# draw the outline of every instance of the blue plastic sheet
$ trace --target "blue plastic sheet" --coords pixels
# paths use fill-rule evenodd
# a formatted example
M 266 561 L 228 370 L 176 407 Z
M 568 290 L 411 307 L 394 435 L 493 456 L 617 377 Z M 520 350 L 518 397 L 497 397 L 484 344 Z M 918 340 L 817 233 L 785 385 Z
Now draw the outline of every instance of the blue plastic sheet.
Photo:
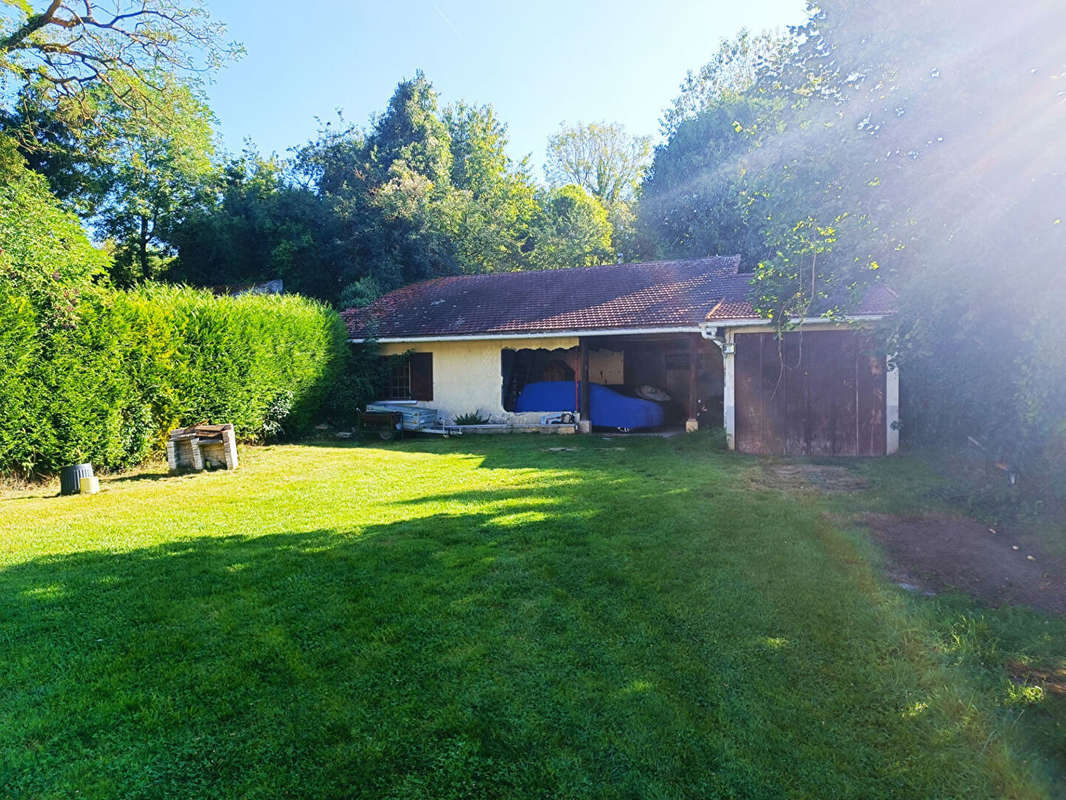
M 659 427 L 664 423 L 664 408 L 656 402 L 627 396 L 601 384 L 590 383 L 589 390 L 590 416 L 592 425 L 600 427 L 637 429 Z M 553 382 L 538 382 L 527 384 L 516 400 L 515 412 L 546 412 L 577 411 L 576 404 L 579 388 L 575 392 L 575 383 L 568 381 Z

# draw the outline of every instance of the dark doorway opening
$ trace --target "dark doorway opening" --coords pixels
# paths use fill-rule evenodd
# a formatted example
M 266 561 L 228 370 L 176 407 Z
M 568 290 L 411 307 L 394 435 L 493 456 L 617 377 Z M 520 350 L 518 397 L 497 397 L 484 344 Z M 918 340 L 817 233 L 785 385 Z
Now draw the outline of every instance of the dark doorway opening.
M 576 348 L 569 349 L 504 349 L 501 354 L 502 390 L 502 404 L 505 411 L 513 412 L 519 395 L 528 383 L 546 381 L 575 381 Z
M 659 337 L 625 337 L 617 344 L 622 348 L 625 366 L 624 379 L 625 386 L 632 391 L 648 386 L 659 388 L 670 396 L 668 417 L 671 425 L 683 425 L 692 413 L 698 421 L 701 429 L 722 426 L 724 371 L 721 352 L 715 345 L 695 334 L 687 335 L 667 335 Z

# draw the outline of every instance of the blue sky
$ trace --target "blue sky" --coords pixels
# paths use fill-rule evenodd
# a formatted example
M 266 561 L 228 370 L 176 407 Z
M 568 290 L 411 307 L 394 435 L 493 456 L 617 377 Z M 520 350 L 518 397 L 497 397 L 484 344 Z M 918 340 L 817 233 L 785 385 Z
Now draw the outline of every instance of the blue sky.
M 669 2 L 554 0 L 521 3 L 420 0 L 373 2 L 329 0 L 283 4 L 278 0 L 211 0 L 210 9 L 248 49 L 246 57 L 220 74 L 208 89 L 211 106 L 219 118 L 224 147 L 236 152 L 248 136 L 267 154 L 306 142 L 317 129 L 316 117 L 331 119 L 339 107 L 348 120 L 362 125 L 383 108 L 397 81 L 423 68 L 444 102 L 492 103 L 509 129 L 513 157 L 529 155 L 539 179 L 547 137 L 563 122 L 621 121 L 634 134 L 657 135 L 660 112 L 674 97 L 687 69 L 695 69 L 710 58 L 720 40 L 745 27 L 757 32 L 803 21 L 804 0 L 747 0 L 743 2 Z

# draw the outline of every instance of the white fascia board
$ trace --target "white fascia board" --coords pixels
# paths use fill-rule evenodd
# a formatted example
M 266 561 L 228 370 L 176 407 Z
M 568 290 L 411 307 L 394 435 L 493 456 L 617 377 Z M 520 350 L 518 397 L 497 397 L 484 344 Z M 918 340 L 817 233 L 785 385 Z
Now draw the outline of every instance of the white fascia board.
M 807 318 L 793 318 L 789 324 L 796 325 L 821 324 L 842 325 L 858 322 L 868 322 L 882 320 L 887 315 L 877 314 L 869 314 L 865 315 L 852 315 L 834 318 L 821 317 Z M 707 330 L 717 328 L 770 327 L 774 325 L 768 318 L 740 318 L 736 319 L 727 319 L 705 322 L 700 325 L 700 330 Z
M 702 328 L 698 326 L 691 327 L 671 327 L 649 328 L 574 330 L 541 331 L 518 333 L 488 333 L 464 335 L 392 337 L 381 337 L 373 340 L 380 343 L 414 343 L 448 341 L 480 341 L 526 339 L 605 336 L 661 334 L 666 333 L 699 333 Z M 348 343 L 362 343 L 368 340 L 362 338 L 349 338 Z

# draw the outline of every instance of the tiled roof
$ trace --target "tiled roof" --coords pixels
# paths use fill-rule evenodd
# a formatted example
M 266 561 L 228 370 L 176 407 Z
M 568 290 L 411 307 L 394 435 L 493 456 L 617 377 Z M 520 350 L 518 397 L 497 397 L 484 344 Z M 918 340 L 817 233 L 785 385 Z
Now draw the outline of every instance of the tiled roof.
M 509 334 L 647 328 L 694 328 L 703 321 L 757 318 L 748 299 L 751 275 L 739 273 L 740 255 L 679 261 L 663 261 L 553 270 L 514 272 L 445 277 L 414 284 L 389 293 L 365 309 L 350 309 L 342 314 L 351 337 L 403 338 L 490 334 Z

